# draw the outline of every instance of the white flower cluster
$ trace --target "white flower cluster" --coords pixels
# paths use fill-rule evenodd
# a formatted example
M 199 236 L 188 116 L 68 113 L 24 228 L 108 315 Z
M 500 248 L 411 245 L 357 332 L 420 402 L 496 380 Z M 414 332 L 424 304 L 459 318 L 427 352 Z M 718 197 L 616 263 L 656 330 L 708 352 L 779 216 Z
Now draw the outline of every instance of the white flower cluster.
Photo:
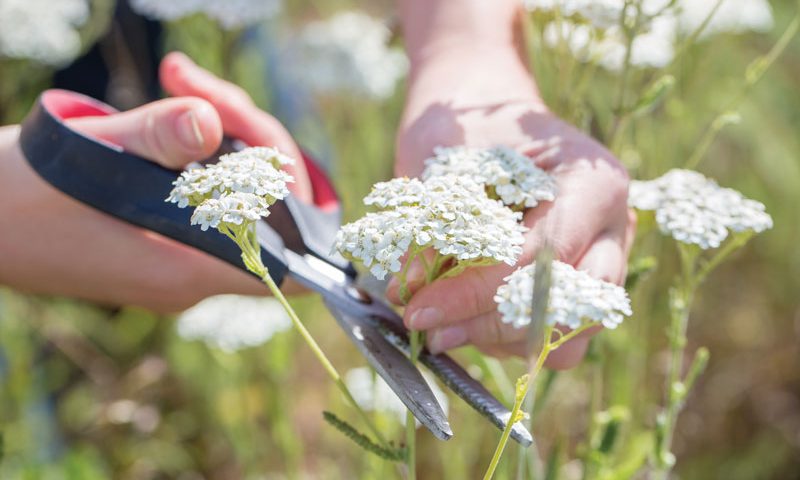
M 513 149 L 503 146 L 488 148 L 461 147 L 438 147 L 434 149 L 434 156 L 425 160 L 425 169 L 422 175 L 423 179 L 450 174 L 469 176 L 477 182 L 487 186 L 489 196 L 500 200 L 506 205 L 513 208 L 536 207 L 540 201 L 554 201 L 557 191 L 555 179 L 545 171 L 535 165 L 531 159 Z
M 274 16 L 282 9 L 282 0 L 130 0 L 131 7 L 137 12 L 148 17 L 165 21 L 171 21 L 195 14 L 201 13 L 217 21 L 223 29 L 231 30 L 256 24 Z
M 623 287 L 592 277 L 586 272 L 577 270 L 565 263 L 553 260 L 546 323 L 551 326 L 560 325 L 574 330 L 587 322 L 601 324 L 607 328 L 615 328 L 622 323 L 624 317 L 632 314 L 629 297 Z M 534 283 L 535 263 L 517 270 L 505 279 L 507 283 L 499 287 L 494 298 L 503 322 L 518 328 L 526 327 L 531 320 Z
M 626 53 L 625 36 L 620 26 L 624 15 L 630 19 L 635 13 L 635 6 L 625 10 L 625 0 L 524 0 L 528 9 L 549 14 L 559 10 L 562 20 L 549 21 L 543 31 L 545 42 L 553 48 L 564 43 L 577 59 L 584 62 L 594 62 L 611 71 L 620 71 L 623 65 Z M 631 47 L 630 63 L 634 66 L 660 68 L 670 63 L 673 59 L 676 40 L 691 33 L 703 23 L 715 6 L 716 1 L 679 0 L 676 5 L 670 6 L 668 0 L 645 0 L 641 3 L 642 15 L 648 19 L 644 30 L 634 38 Z M 704 29 L 701 38 L 724 32 L 740 33 L 748 30 L 763 31 L 770 29 L 773 23 L 771 9 L 767 0 L 725 0 Z
M 202 202 L 194 211 L 191 218 L 191 225 L 199 225 L 204 232 L 210 227 L 217 228 L 222 224 L 227 225 L 241 225 L 251 223 L 269 215 L 268 209 L 269 205 L 263 198 L 251 193 L 234 192 L 229 194 L 225 194 L 217 198 L 211 198 Z
M 391 96 L 399 79 L 405 75 L 408 69 L 408 61 L 401 49 L 389 47 L 390 30 L 381 22 L 361 12 L 342 12 L 326 21 L 310 22 L 292 42 L 292 55 L 296 60 L 297 70 L 293 75 L 301 82 L 317 93 L 326 94 L 343 91 L 376 99 L 384 99 Z
M 85 24 L 91 14 L 87 0 L 0 0 L 0 57 L 30 59 L 40 63 L 55 66 L 62 66 L 70 62 L 80 53 L 81 41 L 77 28 Z
M 654 210 L 656 221 L 661 231 L 684 243 L 699 245 L 702 249 L 717 248 L 727 238 L 729 231 L 740 232 L 749 230 L 758 233 L 773 227 L 772 218 L 765 211 L 764 205 L 759 202 L 745 198 L 741 193 L 732 189 L 720 187 L 715 181 L 705 177 L 700 173 L 688 170 L 675 169 L 652 181 L 633 181 L 630 186 L 629 197 L 630 206 L 642 210 Z
M 378 207 L 380 211 L 368 214 L 355 222 L 343 226 L 337 234 L 334 246 L 348 259 L 362 261 L 375 277 L 382 279 L 389 273 L 397 273 L 401 267 L 400 259 L 413 243 L 420 247 L 432 247 L 442 256 L 451 257 L 459 261 L 504 262 L 513 266 L 522 251 L 524 227 L 519 224 L 521 213 L 511 211 L 500 202 L 487 197 L 483 186 L 466 177 L 447 175 L 428 179 L 423 182 L 417 179 L 399 178 L 377 184 L 365 199 L 365 204 Z
M 202 167 L 191 168 L 181 173 L 180 177 L 173 182 L 174 187 L 166 201 L 176 203 L 182 208 L 188 206 L 197 207 L 192 217 L 192 224 L 199 224 L 204 231 L 211 227 L 216 228 L 221 224 L 239 225 L 255 221 L 269 214 L 268 207 L 276 201 L 285 198 L 289 193 L 287 186 L 294 178 L 279 168 L 283 165 L 294 163 L 291 158 L 270 147 L 252 147 L 237 152 L 221 156 L 218 163 Z
M 368 367 L 360 367 L 349 370 L 345 375 L 345 383 L 359 406 L 366 411 L 376 411 L 388 413 L 396 417 L 401 423 L 405 423 L 407 408 L 381 377 L 376 374 Z M 422 372 L 423 376 L 441 407 L 447 416 L 449 405 L 447 396 L 440 388 L 432 376 L 426 372 Z M 418 421 L 417 427 L 421 426 Z
M 201 340 L 210 346 L 231 352 L 264 344 L 276 334 L 291 328 L 291 321 L 277 300 L 269 297 L 255 297 L 235 295 L 218 295 L 204 300 L 183 312 L 178 318 L 176 326 L 178 334 L 186 340 Z

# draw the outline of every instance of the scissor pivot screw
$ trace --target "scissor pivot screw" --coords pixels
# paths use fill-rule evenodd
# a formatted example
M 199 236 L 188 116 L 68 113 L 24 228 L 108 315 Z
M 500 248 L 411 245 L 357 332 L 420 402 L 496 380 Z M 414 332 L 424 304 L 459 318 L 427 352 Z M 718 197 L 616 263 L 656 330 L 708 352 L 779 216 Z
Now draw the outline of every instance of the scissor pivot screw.
M 372 299 L 369 294 L 360 288 L 351 285 L 346 288 L 348 294 L 353 298 L 364 304 L 368 304 L 372 303 Z

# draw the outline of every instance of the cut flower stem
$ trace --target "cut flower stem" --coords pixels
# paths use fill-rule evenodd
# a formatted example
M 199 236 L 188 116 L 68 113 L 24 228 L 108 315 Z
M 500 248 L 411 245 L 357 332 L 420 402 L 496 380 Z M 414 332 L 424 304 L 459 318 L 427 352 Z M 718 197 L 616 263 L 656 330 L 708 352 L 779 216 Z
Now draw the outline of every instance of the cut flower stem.
M 522 376 L 517 380 L 515 394 L 515 401 L 507 422 L 488 468 L 483 478 L 485 480 L 489 480 L 493 477 L 509 439 L 513 427 L 516 423 L 524 418 L 521 408 L 530 388 L 537 378 L 543 367 L 546 360 L 550 353 L 588 329 L 598 324 L 593 322 L 581 326 L 575 330 L 565 333 L 551 326 L 545 327 L 544 340 L 541 351 L 530 369 L 529 373 Z
M 359 405 L 347 387 L 340 375 L 311 334 L 299 318 L 278 286 L 272 278 L 261 260 L 260 250 L 254 229 L 250 226 L 234 230 L 226 228 L 221 231 L 235 241 L 242 251 L 242 258 L 248 270 L 257 275 L 270 290 L 273 295 L 279 302 L 287 313 L 293 324 L 332 380 L 348 402 L 353 406 L 358 414 L 381 445 L 385 448 L 393 449 L 373 423 L 371 419 Z

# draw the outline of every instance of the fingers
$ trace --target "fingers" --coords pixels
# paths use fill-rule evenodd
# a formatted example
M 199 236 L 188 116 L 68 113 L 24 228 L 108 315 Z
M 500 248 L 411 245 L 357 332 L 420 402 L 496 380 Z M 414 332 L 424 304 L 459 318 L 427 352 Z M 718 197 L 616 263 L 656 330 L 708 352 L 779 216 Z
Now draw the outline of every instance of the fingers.
M 67 120 L 67 124 L 76 130 L 118 145 L 133 153 L 151 160 L 171 169 L 181 169 L 188 163 L 206 158 L 218 149 L 222 136 L 222 125 L 218 114 L 208 102 L 197 98 L 176 98 L 157 101 L 129 111 L 108 116 L 75 118 Z
M 495 291 L 502 281 L 514 268 L 506 265 L 468 269 L 457 277 L 441 279 L 423 287 L 414 294 L 405 311 L 404 322 L 407 328 L 415 330 L 426 330 L 459 323 L 485 313 L 495 311 L 496 305 L 493 299 Z
M 428 347 L 432 353 L 438 353 L 468 344 L 474 344 L 479 347 L 490 348 L 494 347 L 504 349 L 509 345 L 526 342 L 527 329 L 514 327 L 502 322 L 499 315 L 495 310 L 458 323 L 430 330 L 427 337 Z
M 413 260 L 406 273 L 406 279 L 408 295 L 413 295 L 425 284 L 425 268 L 421 260 L 417 256 Z M 392 302 L 398 305 L 401 305 L 409 299 L 401 299 L 400 284 L 397 274 L 390 279 L 385 292 L 387 298 Z M 430 265 L 435 253 L 430 249 L 426 249 L 421 254 Z M 404 266 L 407 259 L 407 254 L 401 259 Z
M 576 269 L 586 271 L 595 277 L 612 283 L 621 284 L 624 280 L 627 254 L 626 249 L 626 230 L 604 232 L 597 237 L 576 265 Z
M 288 132 L 278 120 L 258 108 L 243 89 L 214 75 L 198 66 L 184 54 L 177 52 L 172 52 L 163 59 L 160 68 L 160 79 L 165 90 L 174 96 L 193 96 L 202 98 L 210 102 L 220 115 L 225 133 L 239 139 L 252 146 L 274 146 L 298 161 L 295 165 L 285 167 L 295 178 L 295 183 L 290 185 L 292 192 L 306 202 L 311 202 L 312 192 L 300 150 Z

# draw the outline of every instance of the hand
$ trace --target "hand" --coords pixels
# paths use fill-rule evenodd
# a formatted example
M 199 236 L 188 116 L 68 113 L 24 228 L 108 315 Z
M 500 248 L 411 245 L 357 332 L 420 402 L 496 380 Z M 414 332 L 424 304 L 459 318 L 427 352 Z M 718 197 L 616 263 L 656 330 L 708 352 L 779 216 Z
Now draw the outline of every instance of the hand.
M 398 136 L 396 175 L 418 176 L 423 168 L 423 160 L 430 155 L 435 146 L 465 145 L 483 147 L 504 144 L 536 158 L 537 164 L 556 177 L 559 191 L 555 202 L 545 202 L 525 213 L 524 222 L 530 229 L 519 265 L 531 263 L 546 241 L 553 247 L 557 258 L 608 281 L 620 283 L 624 280 L 628 253 L 633 238 L 634 220 L 627 207 L 628 176 L 622 165 L 599 143 L 554 116 L 541 101 L 533 80 L 513 48 L 483 54 L 472 48 L 460 50 L 450 47 L 440 56 L 431 53 L 413 70 L 406 108 Z M 413 295 L 405 311 L 404 321 L 409 328 L 428 331 L 428 349 L 439 352 L 470 343 L 487 353 L 499 356 L 526 354 L 526 332 L 501 323 L 493 297 L 496 289 L 515 268 L 499 265 L 468 270 L 454 278 L 440 280 L 422 288 L 411 284 Z M 553 352 L 547 364 L 553 368 L 570 368 L 581 359 L 588 343 L 588 336 L 580 336 Z M 397 302 L 397 283 L 390 284 L 388 295 Z
M 161 311 L 180 310 L 209 295 L 223 293 L 266 294 L 266 290 L 258 280 L 221 261 L 195 249 L 128 224 L 86 206 L 50 186 L 29 167 L 18 146 L 19 126 L 0 127 L 0 245 L 0 283 L 30 292 L 73 296 L 112 305 L 135 304 Z M 285 129 L 272 117 L 258 109 L 241 89 L 202 70 L 181 54 L 169 54 L 161 64 L 161 81 L 166 91 L 182 97 L 161 100 L 130 111 L 105 117 L 75 118 L 67 122 L 75 129 L 120 145 L 127 150 L 168 167 L 178 169 L 190 162 L 207 158 L 218 149 L 224 132 L 253 145 L 277 146 L 299 160 L 299 150 Z M 308 181 L 301 162 L 292 172 L 297 181 L 292 187 L 295 194 L 304 199 L 312 197 Z

